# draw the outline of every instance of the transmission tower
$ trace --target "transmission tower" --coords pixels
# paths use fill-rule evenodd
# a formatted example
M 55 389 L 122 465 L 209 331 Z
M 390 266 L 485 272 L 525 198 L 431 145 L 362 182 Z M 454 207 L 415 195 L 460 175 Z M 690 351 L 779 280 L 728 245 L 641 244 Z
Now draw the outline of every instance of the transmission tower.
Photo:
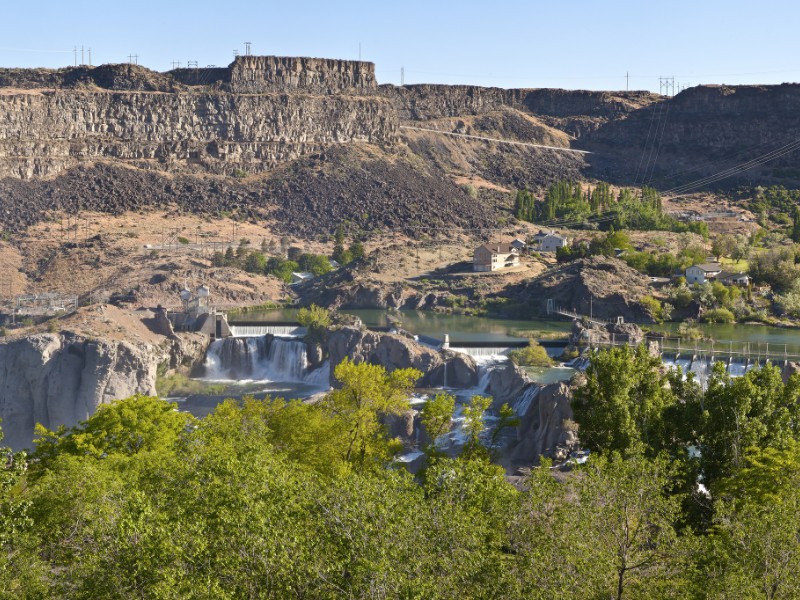
M 675 96 L 675 80 L 674 76 L 672 77 L 659 77 L 659 90 L 662 95 L 671 96 Z

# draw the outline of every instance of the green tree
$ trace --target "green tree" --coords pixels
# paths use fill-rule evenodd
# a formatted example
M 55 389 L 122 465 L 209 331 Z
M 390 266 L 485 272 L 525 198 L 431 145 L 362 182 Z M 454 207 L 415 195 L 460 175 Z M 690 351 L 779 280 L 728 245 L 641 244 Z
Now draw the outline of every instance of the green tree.
M 267 260 L 263 254 L 256 252 L 252 252 L 247 255 L 244 266 L 244 270 L 251 273 L 256 273 L 260 274 L 265 272 Z
M 800 537 L 800 462 L 798 455 L 800 444 L 793 439 L 783 451 L 768 447 L 761 449 L 753 448 L 746 451 L 743 464 L 733 475 L 718 482 L 712 535 L 708 539 L 709 555 L 707 565 L 712 597 L 739 598 L 797 598 L 800 592 L 800 550 L 797 541 Z
M 722 363 L 716 363 L 703 398 L 701 449 L 703 471 L 707 486 L 712 488 L 718 479 L 732 475 L 745 464 L 746 450 L 750 448 L 787 448 L 793 439 L 800 439 L 800 404 L 797 399 L 800 394 L 800 376 L 794 374 L 785 385 L 780 370 L 777 366 L 768 366 L 751 370 L 741 377 L 731 378 Z
M 661 362 L 659 358 L 650 355 L 643 344 L 635 349 L 628 346 L 614 347 L 608 350 L 592 353 L 590 365 L 586 370 L 586 383 L 575 391 L 572 405 L 576 421 L 580 427 L 580 437 L 583 443 L 593 450 L 605 452 L 618 451 L 623 453 L 634 451 L 643 446 L 654 453 L 671 444 L 665 438 L 664 411 L 675 401 L 672 393 L 665 385 L 666 381 L 661 372 Z
M 366 256 L 365 251 L 363 244 L 360 240 L 354 240 L 351 244 L 348 251 L 351 258 L 351 262 L 363 259 Z
M 792 228 L 791 237 L 792 241 L 796 243 L 800 243 L 800 207 L 795 206 L 793 213 Z
M 433 455 L 437 454 L 436 445 L 436 440 L 442 435 L 448 432 L 451 428 L 453 412 L 455 408 L 455 396 L 445 393 L 439 393 L 425 403 L 421 412 L 421 421 L 430 440 L 430 443 L 426 450 L 429 455 Z
M 327 340 L 327 334 L 332 322 L 330 311 L 314 304 L 307 308 L 303 307 L 297 312 L 297 319 L 301 326 L 305 327 L 307 332 L 305 337 L 308 341 L 322 345 Z
M 463 414 L 464 418 L 463 427 L 467 438 L 461 455 L 468 459 L 488 459 L 489 455 L 487 450 L 481 442 L 480 436 L 487 429 L 484 420 L 484 415 L 491 405 L 492 399 L 491 397 L 479 395 L 473 395 L 469 404 L 463 408 Z
M 136 395 L 127 399 L 100 405 L 94 415 L 74 428 L 50 431 L 39 425 L 35 428 L 38 438 L 33 441 L 38 446 L 34 455 L 40 467 L 45 467 L 55 456 L 66 454 L 99 458 L 114 454 L 134 454 L 139 452 L 163 450 L 175 444 L 182 433 L 195 422 L 194 418 L 187 413 L 176 411 L 177 405 L 155 397 Z
M 422 376 L 416 369 L 399 369 L 389 373 L 381 366 L 364 363 L 357 364 L 346 358 L 334 369 L 334 375 L 341 387 L 328 394 L 324 401 L 331 415 L 344 421 L 348 430 L 349 439 L 344 458 L 360 471 L 380 465 L 391 456 L 394 449 L 389 443 L 385 426 L 380 422 L 380 416 L 386 414 L 399 414 L 409 409 L 408 396 L 416 380 Z
M 553 362 L 547 353 L 546 349 L 539 345 L 537 341 L 531 338 L 527 347 L 513 350 L 509 356 L 510 360 L 516 365 L 521 366 L 544 367 L 552 366 Z
M 322 255 L 318 255 L 303 253 L 298 260 L 298 265 L 301 271 L 306 272 L 310 272 L 317 276 L 330 272 L 332 268 L 327 257 Z

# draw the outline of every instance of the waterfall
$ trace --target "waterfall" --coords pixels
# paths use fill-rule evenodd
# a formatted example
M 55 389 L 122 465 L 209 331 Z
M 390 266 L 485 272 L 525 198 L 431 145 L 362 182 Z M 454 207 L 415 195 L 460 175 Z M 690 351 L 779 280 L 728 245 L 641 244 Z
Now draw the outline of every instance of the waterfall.
M 305 333 L 305 328 L 298 325 L 231 325 L 230 328 L 232 336 L 237 337 L 258 337 L 270 334 L 278 336 L 302 337 Z
M 234 337 L 217 340 L 212 343 L 208 350 L 205 365 L 207 379 L 232 380 L 251 380 L 307 383 L 317 385 L 327 385 L 328 371 L 325 365 L 309 373 L 305 343 L 300 340 L 283 338 L 268 335 L 260 337 Z
M 515 412 L 518 417 L 522 417 L 526 413 L 534 399 L 538 396 L 542 388 L 540 385 L 534 384 L 527 387 L 515 405 Z
M 507 347 L 455 347 L 451 346 L 450 350 L 468 355 L 474 358 L 478 362 L 490 361 L 493 362 L 506 361 L 513 348 Z

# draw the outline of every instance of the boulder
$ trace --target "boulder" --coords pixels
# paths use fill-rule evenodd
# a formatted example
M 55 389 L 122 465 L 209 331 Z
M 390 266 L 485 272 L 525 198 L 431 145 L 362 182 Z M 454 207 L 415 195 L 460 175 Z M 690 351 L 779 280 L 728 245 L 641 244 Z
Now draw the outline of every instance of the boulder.
M 532 385 L 526 389 L 517 405 L 517 410 L 520 420 L 516 434 L 516 441 L 505 450 L 503 462 L 512 467 L 538 464 L 541 456 L 558 460 L 565 460 L 571 451 L 578 447 L 576 428 L 572 420 L 573 415 L 571 407 L 572 389 L 564 382 L 544 386 Z
M 416 368 L 426 375 L 440 366 L 443 362 L 439 352 L 418 343 L 413 340 L 397 334 L 372 332 L 352 327 L 341 327 L 329 332 L 327 345 L 331 368 L 330 377 L 331 384 L 335 386 L 334 369 L 345 357 L 356 363 L 364 362 L 382 366 L 390 372 L 396 369 Z
M 506 402 L 513 406 L 521 397 L 524 389 L 531 383 L 526 371 L 510 362 L 495 368 L 490 372 L 487 386 L 485 391 L 487 395 L 491 395 L 493 399 L 492 409 L 497 410 Z

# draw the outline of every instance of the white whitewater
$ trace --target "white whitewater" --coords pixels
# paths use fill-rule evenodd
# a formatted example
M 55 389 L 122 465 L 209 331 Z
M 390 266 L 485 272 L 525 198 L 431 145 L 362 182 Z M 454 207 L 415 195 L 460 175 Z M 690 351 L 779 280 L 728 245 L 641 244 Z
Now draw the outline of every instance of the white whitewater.
M 269 334 L 286 337 L 302 337 L 305 333 L 305 328 L 298 325 L 232 325 L 230 328 L 233 337 L 260 337 Z
M 253 380 L 260 381 L 306 383 L 313 385 L 327 386 L 329 370 L 326 363 L 314 371 L 309 371 L 305 344 L 302 340 L 268 336 L 259 337 L 232 337 L 213 341 L 208 350 L 205 364 L 207 380 Z
M 471 356 L 478 362 L 487 361 L 494 362 L 506 360 L 513 348 L 507 347 L 459 347 L 451 346 L 450 350 Z

